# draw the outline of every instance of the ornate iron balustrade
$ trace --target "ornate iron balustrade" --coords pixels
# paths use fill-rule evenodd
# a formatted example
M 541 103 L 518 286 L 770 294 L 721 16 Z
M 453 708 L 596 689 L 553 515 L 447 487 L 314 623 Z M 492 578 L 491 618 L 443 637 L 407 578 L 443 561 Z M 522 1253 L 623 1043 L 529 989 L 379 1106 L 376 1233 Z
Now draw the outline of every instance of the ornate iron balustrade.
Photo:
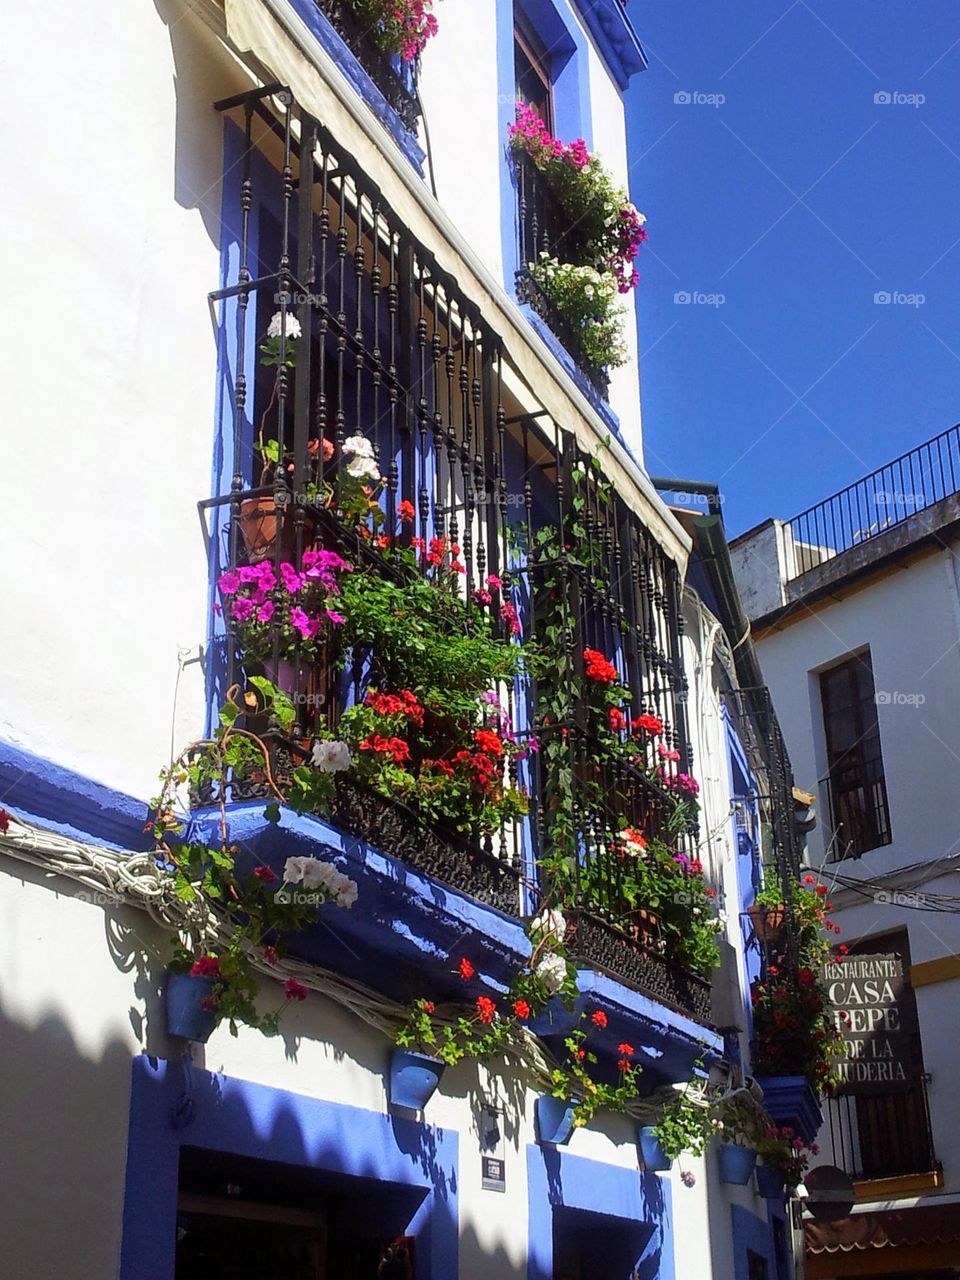
M 503 344 L 478 309 L 400 222 L 369 179 L 320 124 L 301 113 L 286 91 L 274 87 L 220 105 L 242 111 L 246 144 L 236 180 L 242 197 L 234 282 L 212 296 L 226 303 L 233 391 L 233 474 L 230 495 L 207 504 L 220 512 L 216 570 L 266 556 L 296 563 L 311 544 L 339 550 L 362 574 L 396 578 L 405 572 L 390 553 L 417 538 L 445 537 L 460 546 L 464 605 L 472 627 L 507 628 L 471 603 L 491 573 L 515 592 L 525 637 L 536 636 L 549 574 L 556 570 L 570 620 L 568 655 L 582 673 L 584 649 L 596 648 L 612 659 L 629 694 L 628 715 L 653 714 L 664 722 L 664 742 L 680 756 L 657 770 L 600 760 L 581 699 L 572 699 L 565 723 L 544 723 L 537 679 L 524 677 L 505 695 L 520 736 L 568 733 L 574 766 L 572 792 L 582 872 L 593 887 L 574 891 L 583 957 L 619 973 L 654 997 L 707 1018 L 707 985 L 683 972 L 663 951 L 654 925 L 641 924 L 624 909 L 613 835 L 627 823 L 665 834 L 674 802 L 670 781 L 691 763 L 685 723 L 679 571 L 643 525 L 561 427 L 515 411 L 502 383 Z M 545 886 L 537 884 L 537 863 L 550 851 L 542 752 L 511 775 L 531 792 L 531 820 L 482 836 L 430 828 L 406 807 L 339 780 L 331 821 L 445 882 L 514 915 L 531 909 Z M 364 661 L 304 665 L 294 653 L 288 671 L 297 721 L 285 736 L 268 726 L 274 774 L 282 778 L 307 757 L 317 729 L 335 729 L 344 707 L 362 698 L 369 673 Z M 365 536 L 343 508 L 347 441 L 358 434 L 372 442 L 384 484 L 378 500 L 384 517 L 383 535 Z M 263 365 L 258 350 L 273 312 L 299 323 L 295 363 L 286 365 L 288 338 L 279 340 L 278 364 Z M 243 682 L 248 674 L 233 623 L 225 623 L 223 688 Z M 266 123 L 277 162 L 270 165 L 253 145 L 253 121 Z M 548 526 L 557 533 L 558 552 L 553 564 L 533 548 Z M 263 779 L 254 778 L 236 797 L 264 794 Z M 280 638 L 275 627 L 271 673 L 280 670 Z M 397 522 L 401 503 L 411 504 L 413 524 Z M 261 471 L 260 438 L 274 461 Z
M 862 1096 L 847 1095 L 827 1100 L 827 1112 L 832 1162 L 847 1172 L 852 1178 L 864 1180 L 889 1178 L 940 1171 L 941 1166 L 935 1155 L 925 1075 L 920 1074 L 909 1089 L 894 1094 Z
M 415 63 L 405 64 L 398 57 L 387 54 L 378 46 L 373 28 L 361 20 L 351 0 L 316 0 L 318 7 L 360 63 L 407 129 L 416 134 L 421 114 L 417 93 L 417 67 Z
M 792 542 L 793 566 L 787 577 L 791 580 L 903 523 L 913 515 L 956 493 L 960 487 L 960 425 L 956 425 L 791 519 L 788 523 Z
M 531 272 L 531 266 L 539 262 L 541 254 L 545 253 L 561 262 L 582 263 L 585 257 L 585 245 L 575 220 L 564 211 L 552 190 L 527 156 L 517 152 L 514 157 L 518 196 L 519 268 L 517 279 L 517 294 L 521 301 L 529 303 L 548 325 L 584 375 L 601 396 L 607 396 L 609 379 L 605 370 L 591 363 L 576 332 L 546 295 Z

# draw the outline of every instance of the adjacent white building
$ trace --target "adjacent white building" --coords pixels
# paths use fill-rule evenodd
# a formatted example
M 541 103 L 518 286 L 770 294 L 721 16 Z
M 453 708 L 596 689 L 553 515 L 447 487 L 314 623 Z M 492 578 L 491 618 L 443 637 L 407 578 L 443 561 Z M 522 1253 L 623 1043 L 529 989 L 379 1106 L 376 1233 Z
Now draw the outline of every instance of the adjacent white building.
M 908 979 L 905 1017 L 916 1003 L 909 1088 L 834 1100 L 821 1139 L 825 1160 L 847 1170 L 855 1180 L 858 1210 L 843 1224 L 815 1229 L 807 1275 L 824 1277 L 885 1274 L 953 1275 L 960 1224 L 960 1110 L 955 1086 L 956 1008 L 960 963 L 958 792 L 954 778 L 960 751 L 960 594 L 958 590 L 958 431 L 952 428 L 790 521 L 770 520 L 733 541 L 732 557 L 763 673 L 773 694 L 798 780 L 817 796 L 818 822 L 808 839 L 810 861 L 830 887 L 835 917 L 851 954 L 898 954 Z M 907 1211 L 895 1228 L 882 1216 L 887 1210 Z

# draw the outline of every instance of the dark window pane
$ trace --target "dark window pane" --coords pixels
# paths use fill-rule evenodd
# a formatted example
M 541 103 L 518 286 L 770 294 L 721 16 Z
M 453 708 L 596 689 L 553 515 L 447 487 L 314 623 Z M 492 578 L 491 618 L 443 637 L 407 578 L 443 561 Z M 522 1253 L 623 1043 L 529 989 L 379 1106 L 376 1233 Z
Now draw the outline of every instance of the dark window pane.
M 831 826 L 831 857 L 838 858 L 857 855 L 890 842 L 891 836 L 872 669 L 869 652 L 852 658 L 821 675 L 820 682 L 827 755 Z

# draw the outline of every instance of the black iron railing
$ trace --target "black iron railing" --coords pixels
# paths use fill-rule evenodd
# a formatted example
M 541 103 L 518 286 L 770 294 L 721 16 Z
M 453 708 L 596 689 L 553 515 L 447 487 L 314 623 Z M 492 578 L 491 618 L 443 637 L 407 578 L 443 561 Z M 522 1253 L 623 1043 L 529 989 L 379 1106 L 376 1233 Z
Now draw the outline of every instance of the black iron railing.
M 403 63 L 400 58 L 384 52 L 377 43 L 375 29 L 361 19 L 350 0 L 316 0 L 317 5 L 354 55 L 406 127 L 415 135 L 421 114 L 417 94 L 417 62 Z
M 792 565 L 787 579 L 793 579 L 903 523 L 913 515 L 957 492 L 960 487 L 960 425 L 956 425 L 788 521 L 792 544 Z
M 582 264 L 586 248 L 578 220 L 564 210 L 551 188 L 527 156 L 517 152 L 514 157 L 518 197 L 519 267 L 517 279 L 517 294 L 521 301 L 528 302 L 544 320 L 584 375 L 601 396 L 606 396 L 609 386 L 607 372 L 589 360 L 575 329 L 547 296 L 530 268 L 539 263 L 544 253 L 562 263 Z
M 826 780 L 829 809 L 828 858 L 833 861 L 859 857 L 871 850 L 889 844 L 892 839 L 883 761 L 879 754 L 865 755 L 855 747 L 835 761 Z
M 399 220 L 371 181 L 322 126 L 301 112 L 288 93 L 275 87 L 219 105 L 242 112 L 248 146 L 235 178 L 242 196 L 235 279 L 213 296 L 227 306 L 233 410 L 233 478 L 230 494 L 207 505 L 224 514 L 217 539 L 215 572 L 265 556 L 299 564 L 306 548 L 336 549 L 364 575 L 403 579 L 392 552 L 415 538 L 445 537 L 458 546 L 466 625 L 505 636 L 510 622 L 471 605 L 493 574 L 515 602 L 524 639 L 536 641 L 543 613 L 560 599 L 568 617 L 565 657 L 582 673 L 584 649 L 597 649 L 617 665 L 618 680 L 628 689 L 627 720 L 646 713 L 663 720 L 663 745 L 677 756 L 649 768 L 600 761 L 583 697 L 572 698 L 561 717 L 544 717 L 538 677 L 528 672 L 506 691 L 509 713 L 522 736 L 565 737 L 577 850 L 572 905 L 580 910 L 582 948 L 603 951 L 593 958 L 663 1000 L 708 1018 L 709 987 L 668 960 L 656 936 L 623 910 L 614 835 L 627 823 L 664 835 L 675 806 L 675 778 L 692 766 L 685 721 L 679 571 L 636 515 L 557 422 L 516 412 L 502 383 L 503 344 L 477 307 Z M 413 809 L 339 782 L 333 815 L 338 824 L 462 890 L 516 915 L 550 885 L 537 884 L 537 868 L 555 841 L 542 748 L 512 777 L 530 790 L 531 817 L 486 835 L 428 826 Z M 286 655 L 297 722 L 285 735 L 269 729 L 275 776 L 284 776 L 306 758 L 317 729 L 335 728 L 345 706 L 362 698 L 370 670 L 355 657 L 340 670 L 330 658 L 308 666 Z M 344 509 L 350 438 L 361 434 L 371 443 L 384 484 L 377 497 L 383 516 L 382 532 L 363 533 Z M 266 323 L 274 312 L 299 324 L 295 364 L 261 362 Z M 231 620 L 224 636 L 223 688 L 244 683 L 250 671 Z M 278 168 L 255 156 L 253 122 L 266 125 L 277 145 Z M 544 531 L 554 540 L 554 558 L 542 552 Z M 256 778 L 241 795 L 262 791 Z M 277 636 L 271 667 L 281 661 Z
M 934 1172 L 940 1169 L 935 1153 L 925 1076 L 919 1076 L 908 1090 L 896 1093 L 861 1097 L 846 1095 L 829 1100 L 826 1107 L 832 1162 L 856 1179 L 879 1179 Z

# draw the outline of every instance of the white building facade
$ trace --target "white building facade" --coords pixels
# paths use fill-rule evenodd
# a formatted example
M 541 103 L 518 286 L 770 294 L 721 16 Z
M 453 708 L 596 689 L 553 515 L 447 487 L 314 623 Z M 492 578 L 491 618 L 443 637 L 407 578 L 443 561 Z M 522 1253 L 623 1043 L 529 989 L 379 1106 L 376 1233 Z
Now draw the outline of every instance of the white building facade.
M 692 541 L 634 460 L 641 452 L 636 330 L 632 307 L 624 315 L 627 362 L 607 379 L 570 350 L 521 285 L 524 220 L 507 134 L 528 62 L 547 79 L 556 134 L 598 152 L 617 181 L 629 186 L 622 95 L 645 58 L 620 0 L 444 3 L 415 91 L 408 69 L 372 50 L 348 0 L 165 0 L 159 4 L 19 14 L 6 63 L 12 99 L 33 100 L 32 129 L 8 134 L 7 243 L 7 349 L 23 353 L 8 387 L 8 420 L 27 424 L 39 451 L 30 483 L 11 485 L 0 734 L 0 1071 L 5 1099 L 2 1255 L 9 1275 L 169 1280 L 256 1275 L 562 1280 L 703 1277 L 782 1280 L 792 1274 L 791 1229 L 782 1204 L 719 1181 L 715 1150 L 662 1174 L 638 1168 L 637 1126 L 656 1117 L 664 1092 L 697 1074 L 737 1085 L 748 1071 L 747 961 L 740 915 L 754 886 L 758 857 L 734 819 L 732 758 L 751 768 L 718 692 L 718 667 L 702 633 L 683 639 L 681 615 L 703 621 L 683 583 Z M 220 581 L 237 566 L 258 563 L 248 512 L 267 499 L 272 556 L 300 558 L 309 540 L 392 582 L 377 556 L 441 538 L 464 560 L 459 609 L 503 589 L 524 640 L 539 634 L 541 598 L 525 552 L 551 522 L 591 551 L 563 543 L 562 585 L 580 681 L 584 649 L 604 653 L 626 690 L 626 719 L 659 718 L 669 759 L 628 783 L 605 778 L 609 813 L 581 818 L 577 859 L 600 869 L 598 897 L 571 902 L 578 1011 L 594 1020 L 600 1070 L 611 1074 L 624 1041 L 648 1082 L 624 1114 L 602 1112 L 565 1145 L 550 1145 L 534 1119 L 548 1052 L 563 1055 L 562 1035 L 530 1040 L 529 1059 L 457 1064 L 421 1113 L 390 1107 L 387 1074 L 397 1014 L 417 996 L 459 994 L 458 961 L 470 959 L 469 999 L 500 1001 L 530 954 L 528 922 L 543 900 L 544 781 L 528 753 L 514 779 L 532 799 L 526 820 L 468 840 L 339 811 L 264 815 L 264 776 L 229 792 L 229 841 L 275 875 L 289 856 L 321 857 L 360 886 L 351 911 L 326 913 L 259 996 L 261 1013 L 284 1003 L 284 978 L 308 984 L 273 1037 L 221 1023 L 202 1044 L 168 1034 L 164 1000 L 176 918 L 146 823 L 159 772 L 187 743 L 217 734 L 217 713 L 251 677 Z M 619 914 L 609 887 L 612 832 L 643 822 L 654 832 L 679 774 L 702 770 L 700 831 L 686 833 L 717 896 L 725 951 L 721 1026 L 709 977 L 687 971 Z M 357 657 L 343 705 L 295 649 L 296 741 L 270 745 L 266 776 L 279 778 L 305 740 L 361 700 L 370 672 Z M 358 434 L 369 442 L 380 515 L 349 524 L 343 497 Z M 585 815 L 591 743 L 581 696 L 571 694 L 572 790 Z M 520 735 L 557 733 L 521 676 L 505 690 Z M 304 333 L 295 374 L 260 358 L 277 312 L 283 334 Z M 189 799 L 190 839 L 218 841 L 217 804 L 197 788 Z M 51 93 L 37 100 L 35 50 L 44 47 Z M 66 537 L 53 512 L 68 509 L 84 530 Z M 509 611 L 491 626 L 510 637 Z M 328 439 L 336 475 L 324 476 Z
M 954 427 L 789 522 L 772 520 L 735 540 L 731 553 L 764 675 L 775 700 L 798 781 L 817 796 L 818 823 L 807 841 L 811 863 L 829 888 L 841 942 L 851 955 L 899 955 L 908 983 L 902 1006 L 910 1043 L 905 1065 L 909 1081 L 884 1085 L 879 1063 L 862 1071 L 868 1091 L 831 1102 L 820 1141 L 824 1160 L 845 1169 L 854 1180 L 857 1204 L 849 1220 L 814 1228 L 807 1275 L 826 1277 L 883 1274 L 954 1275 L 960 1206 L 960 1166 L 956 1155 L 960 1118 L 953 1084 L 956 1037 L 952 1012 L 958 991 L 960 936 L 956 913 L 957 810 L 951 763 L 960 747 L 957 728 L 960 622 L 957 570 L 957 435 Z M 896 1230 L 884 1213 L 903 1214 Z

